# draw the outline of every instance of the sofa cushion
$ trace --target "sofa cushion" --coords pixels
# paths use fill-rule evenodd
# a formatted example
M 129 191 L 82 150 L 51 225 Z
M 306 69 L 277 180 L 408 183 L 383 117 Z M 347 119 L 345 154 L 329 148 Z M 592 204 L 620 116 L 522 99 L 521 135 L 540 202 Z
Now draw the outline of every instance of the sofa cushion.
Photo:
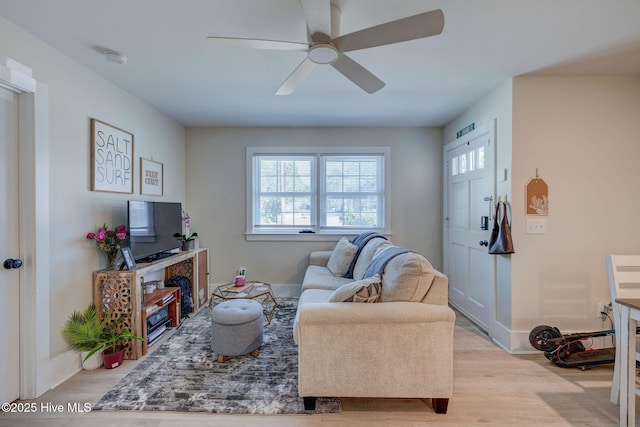
M 332 293 L 327 300 L 327 302 L 351 302 L 374 303 L 379 300 L 381 293 L 381 277 L 378 275 L 374 275 L 373 277 L 348 283 L 341 286 Z
M 332 291 L 346 283 L 353 281 L 354 280 L 341 277 L 335 277 L 327 267 L 314 265 L 310 265 L 306 270 L 301 289 L 303 292 L 308 289 L 323 289 Z
M 363 279 L 363 275 L 376 253 L 378 249 L 393 245 L 390 241 L 383 238 L 374 238 L 369 240 L 359 254 L 353 269 L 353 280 L 359 280 Z
M 334 276 L 341 277 L 347 272 L 353 258 L 358 248 L 357 246 L 349 242 L 350 241 L 344 236 L 336 245 L 331 255 L 327 264 L 327 268 L 331 271 Z
M 394 257 L 387 264 L 382 275 L 382 294 L 379 302 L 403 301 L 416 302 L 422 302 L 429 290 L 434 279 L 434 271 L 433 267 L 426 258 L 419 254 L 414 252 L 407 252 Z M 378 251 L 375 257 L 383 255 L 384 251 L 395 246 L 389 246 Z

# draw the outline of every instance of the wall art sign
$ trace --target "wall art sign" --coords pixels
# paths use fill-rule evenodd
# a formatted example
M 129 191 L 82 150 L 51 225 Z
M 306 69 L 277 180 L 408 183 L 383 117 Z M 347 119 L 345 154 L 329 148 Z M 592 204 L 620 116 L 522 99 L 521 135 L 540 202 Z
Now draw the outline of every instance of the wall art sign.
M 163 165 L 162 163 L 140 157 L 140 193 L 144 195 L 152 195 L 163 196 Z
M 546 182 L 536 174 L 536 177 L 531 179 L 526 185 L 526 215 L 548 215 L 549 213 L 548 186 Z
M 129 193 L 133 193 L 133 168 L 134 138 L 133 134 L 91 117 L 91 191 L 98 191 Z

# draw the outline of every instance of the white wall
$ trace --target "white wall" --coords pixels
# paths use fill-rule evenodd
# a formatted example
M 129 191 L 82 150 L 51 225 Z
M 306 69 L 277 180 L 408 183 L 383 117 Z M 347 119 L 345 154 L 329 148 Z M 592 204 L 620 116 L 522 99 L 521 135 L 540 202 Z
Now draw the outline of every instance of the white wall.
M 640 117 L 640 77 L 519 77 L 514 79 L 513 146 L 513 235 L 517 252 L 512 258 L 513 278 L 513 330 L 523 335 L 536 325 L 542 323 L 557 326 L 563 331 L 599 329 L 610 324 L 595 319 L 595 306 L 600 301 L 610 301 L 605 261 L 605 254 L 640 254 L 640 201 L 638 186 L 640 182 L 638 121 Z M 525 235 L 524 230 L 526 217 L 524 213 L 524 185 L 535 175 L 536 167 L 549 186 L 550 211 L 547 219 L 547 235 Z
M 266 281 L 273 284 L 301 284 L 310 251 L 332 249 L 336 242 L 298 242 L 246 241 L 245 236 L 245 147 L 252 146 L 391 146 L 392 200 L 392 242 L 423 253 L 435 266 L 441 270 L 441 199 L 442 178 L 441 173 L 442 143 L 441 129 L 411 128 L 231 128 L 195 129 L 189 128 L 187 134 L 187 205 L 192 218 L 192 230 L 198 232 L 201 239 L 201 246 L 210 248 L 210 283 L 224 283 L 231 279 L 240 265 L 247 266 L 249 279 Z
M 55 385 L 66 378 L 81 366 L 78 354 L 69 351 L 59 331 L 73 309 L 84 309 L 93 299 L 92 272 L 104 266 L 103 257 L 94 244 L 85 238 L 86 234 L 105 222 L 111 226 L 126 222 L 126 199 L 142 198 L 139 193 L 139 156 L 152 158 L 164 163 L 165 195 L 154 200 L 183 201 L 185 185 L 185 130 L 181 125 L 162 114 L 0 17 L 0 58 L 9 57 L 31 68 L 35 79 L 47 85 L 49 90 L 50 225 L 51 235 L 50 322 L 38 326 L 50 329 L 51 384 Z M 90 191 L 90 117 L 97 118 L 134 134 L 134 194 L 121 194 Z

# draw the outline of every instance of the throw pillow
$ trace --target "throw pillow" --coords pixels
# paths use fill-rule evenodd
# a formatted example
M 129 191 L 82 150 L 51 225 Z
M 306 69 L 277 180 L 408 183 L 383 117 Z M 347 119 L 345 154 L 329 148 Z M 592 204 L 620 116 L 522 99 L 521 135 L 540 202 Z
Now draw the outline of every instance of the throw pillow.
M 336 245 L 327 263 L 327 267 L 334 276 L 341 277 L 346 273 L 356 252 L 357 252 L 358 247 L 350 242 L 346 237 L 343 237 Z
M 327 302 L 350 302 L 373 303 L 377 302 L 380 298 L 382 292 L 381 275 L 375 275 L 369 278 L 358 281 L 348 283 L 343 285 L 338 288 L 328 297 Z

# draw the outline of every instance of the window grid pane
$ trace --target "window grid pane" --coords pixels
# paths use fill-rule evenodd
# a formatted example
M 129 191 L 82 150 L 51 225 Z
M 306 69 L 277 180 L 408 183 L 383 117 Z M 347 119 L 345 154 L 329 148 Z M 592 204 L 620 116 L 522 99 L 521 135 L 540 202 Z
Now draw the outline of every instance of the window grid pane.
M 483 169 L 484 167 L 484 146 L 482 146 L 478 148 L 478 169 Z
M 324 209 L 322 213 L 323 225 L 329 227 L 358 227 L 373 228 L 382 227 L 380 210 L 384 199 L 382 192 L 382 156 L 334 156 L 325 158 L 325 184 Z
M 256 213 L 255 226 L 312 226 L 312 187 L 312 178 L 311 173 L 313 160 L 307 156 L 293 157 L 280 157 L 258 156 L 258 189 L 257 193 L 258 209 Z

